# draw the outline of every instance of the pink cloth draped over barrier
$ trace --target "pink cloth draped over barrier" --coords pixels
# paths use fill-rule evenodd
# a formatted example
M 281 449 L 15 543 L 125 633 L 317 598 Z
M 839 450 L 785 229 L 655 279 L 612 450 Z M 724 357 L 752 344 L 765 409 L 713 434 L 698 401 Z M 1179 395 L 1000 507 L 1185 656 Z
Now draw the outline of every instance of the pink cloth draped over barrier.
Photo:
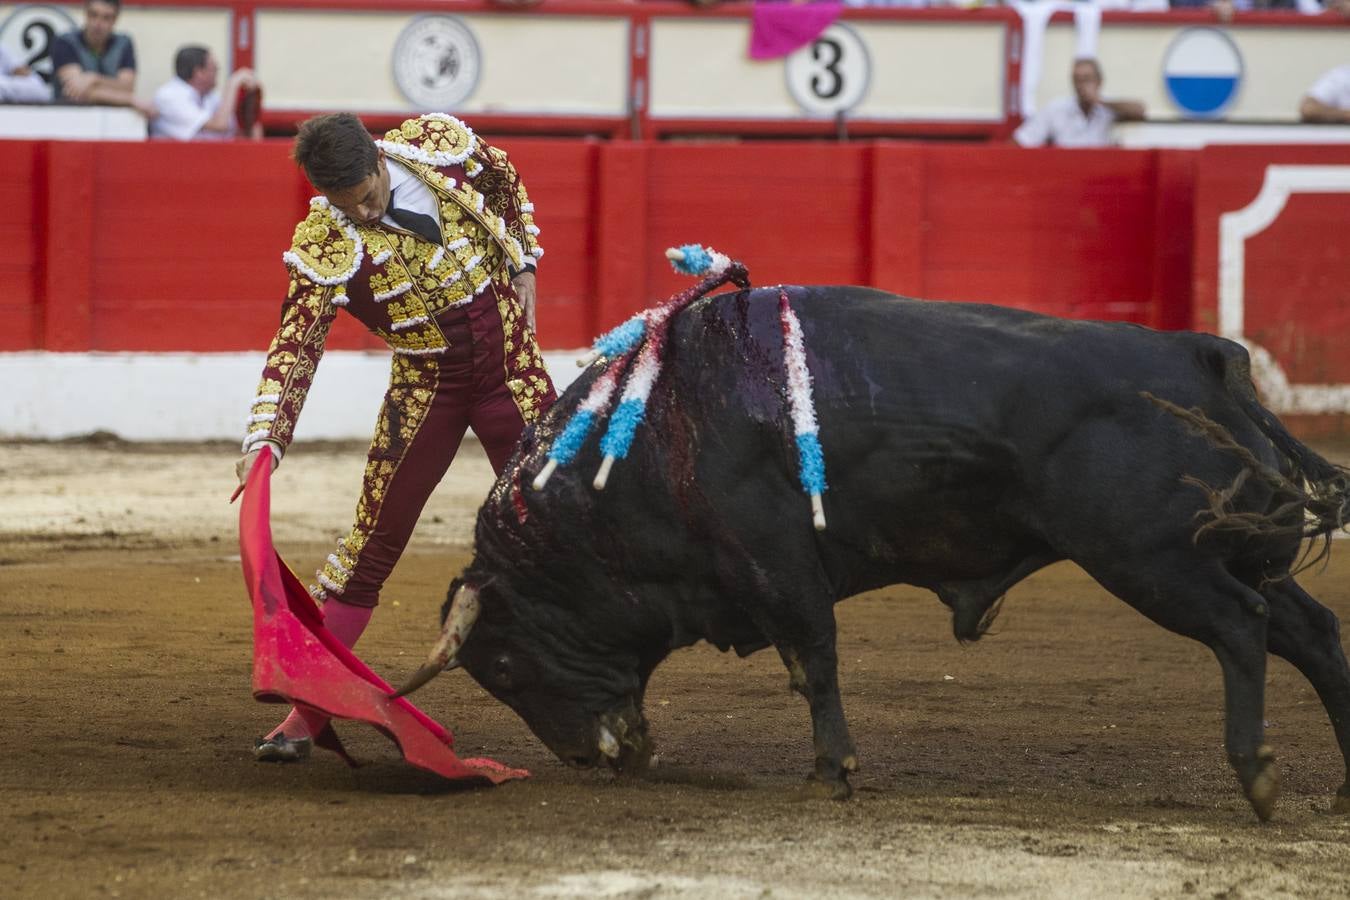
M 842 12 L 843 4 L 838 2 L 815 2 L 797 3 L 780 0 L 758 0 L 753 4 L 749 53 L 750 59 L 761 60 L 781 58 L 815 40 Z
M 452 780 L 472 779 L 496 784 L 530 774 L 485 758 L 459 759 L 453 751 L 453 735 L 405 698 L 390 699 L 392 688 L 326 629 L 320 609 L 274 548 L 270 528 L 270 454 L 262 453 L 249 473 L 240 509 L 240 547 L 244 576 L 254 610 L 254 659 L 252 689 L 256 699 L 266 702 L 283 702 L 310 707 L 332 717 L 368 722 L 396 742 L 407 762 Z M 353 766 L 330 724 L 314 743 L 335 752 Z

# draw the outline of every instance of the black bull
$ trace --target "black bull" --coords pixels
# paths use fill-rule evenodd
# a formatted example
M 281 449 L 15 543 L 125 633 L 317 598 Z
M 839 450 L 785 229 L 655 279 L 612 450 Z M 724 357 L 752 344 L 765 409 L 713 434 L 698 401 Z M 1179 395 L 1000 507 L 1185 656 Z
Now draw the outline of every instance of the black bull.
M 560 758 L 572 764 L 639 768 L 651 752 L 642 703 L 649 674 L 673 649 L 703 640 L 745 653 L 773 644 L 812 712 L 816 779 L 831 796 L 846 797 L 857 762 L 838 691 L 834 603 L 860 592 L 904 582 L 933 590 L 951 609 L 957 639 L 978 639 L 1005 591 L 1031 573 L 1057 560 L 1073 560 L 1111 592 L 1160 625 L 1208 645 L 1223 669 L 1228 757 L 1259 818 L 1271 815 L 1279 784 L 1272 751 L 1263 742 L 1263 688 L 1267 650 L 1287 659 L 1310 680 L 1328 711 L 1342 752 L 1350 759 L 1350 678 L 1335 615 L 1302 590 L 1291 575 L 1307 536 L 1325 536 L 1342 525 L 1347 509 L 1346 475 L 1295 440 L 1255 397 L 1243 348 L 1214 336 L 1158 332 L 1127 324 L 1068 321 L 1004 308 L 914 301 L 863 288 L 806 287 L 787 290 L 804 333 L 828 476 L 827 531 L 817 532 L 797 478 L 797 456 L 787 412 L 777 289 L 724 293 L 692 304 L 672 325 L 665 364 L 629 459 L 619 462 L 603 492 L 590 485 L 599 462 L 595 438 L 539 492 L 529 487 L 549 448 L 600 367 L 593 367 L 528 435 L 477 517 L 475 559 L 461 577 L 469 615 L 453 613 L 427 671 L 439 670 L 451 655 L 487 690 L 513 708 Z M 1336 809 L 1350 811 L 1350 780 L 1337 792 Z

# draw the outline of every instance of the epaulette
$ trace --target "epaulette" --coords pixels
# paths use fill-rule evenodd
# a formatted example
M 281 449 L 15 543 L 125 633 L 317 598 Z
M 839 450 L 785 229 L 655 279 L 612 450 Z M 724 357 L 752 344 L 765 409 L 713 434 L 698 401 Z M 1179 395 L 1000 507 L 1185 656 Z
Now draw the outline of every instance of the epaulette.
M 417 118 L 406 120 L 399 128 L 388 130 L 383 140 L 375 142 L 386 152 L 403 160 L 439 167 L 465 163 L 477 147 L 478 141 L 472 130 L 456 117 L 442 113 L 429 113 Z
M 283 253 L 283 261 L 314 282 L 323 285 L 343 285 L 360 269 L 364 256 L 363 243 L 356 229 L 344 214 L 332 206 L 324 196 L 311 198 L 309 214 L 295 228 L 291 249 Z

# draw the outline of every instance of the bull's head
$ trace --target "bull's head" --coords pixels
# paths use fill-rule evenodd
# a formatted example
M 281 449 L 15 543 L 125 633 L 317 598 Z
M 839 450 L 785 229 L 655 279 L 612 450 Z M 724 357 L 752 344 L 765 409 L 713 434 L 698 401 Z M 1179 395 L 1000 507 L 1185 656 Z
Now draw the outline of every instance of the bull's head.
M 646 678 L 636 659 L 612 652 L 585 632 L 585 626 L 572 621 L 539 621 L 537 616 L 518 615 L 514 605 L 523 602 L 497 581 L 479 587 L 456 580 L 442 609 L 443 629 L 425 664 L 397 693 L 398 697 L 421 687 L 442 671 L 462 666 L 486 690 L 513 709 L 552 752 L 569 765 L 586 769 L 604 762 L 619 771 L 642 771 L 651 753 L 646 722 L 641 713 L 642 694 Z

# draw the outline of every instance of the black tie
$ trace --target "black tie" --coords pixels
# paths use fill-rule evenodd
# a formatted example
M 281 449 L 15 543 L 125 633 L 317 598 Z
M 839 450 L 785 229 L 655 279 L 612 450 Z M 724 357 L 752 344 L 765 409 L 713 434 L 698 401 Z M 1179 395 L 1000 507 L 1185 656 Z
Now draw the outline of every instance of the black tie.
M 412 211 L 395 207 L 391 195 L 391 205 L 388 211 L 388 217 L 404 228 L 436 245 L 442 245 L 443 239 L 435 220 L 430 216 Z

